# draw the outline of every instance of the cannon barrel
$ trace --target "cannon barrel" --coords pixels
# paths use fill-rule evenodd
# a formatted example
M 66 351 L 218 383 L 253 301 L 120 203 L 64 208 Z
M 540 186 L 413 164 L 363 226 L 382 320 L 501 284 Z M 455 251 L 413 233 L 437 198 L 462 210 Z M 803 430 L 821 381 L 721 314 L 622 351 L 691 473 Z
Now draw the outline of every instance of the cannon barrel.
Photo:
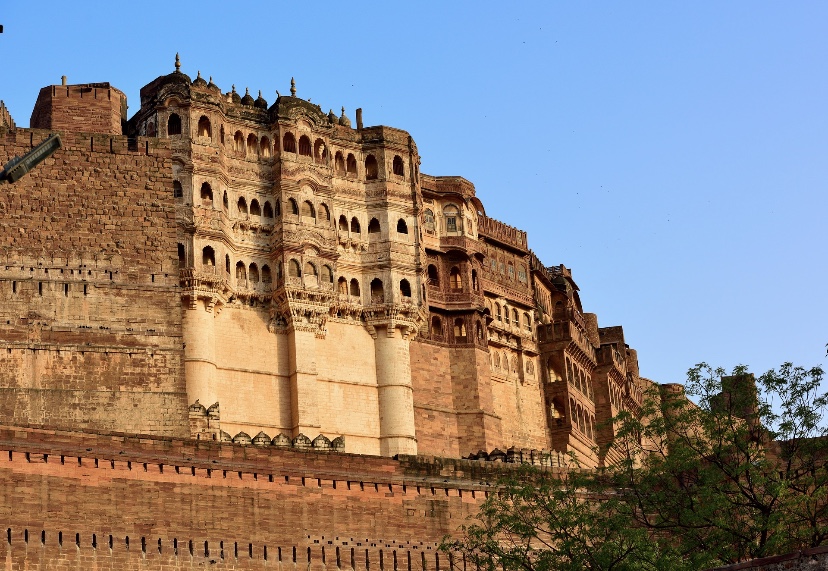
M 50 136 L 27 153 L 21 157 L 16 157 L 4 165 L 3 169 L 0 173 L 0 182 L 14 183 L 61 147 L 61 140 L 59 135 L 55 133 Z

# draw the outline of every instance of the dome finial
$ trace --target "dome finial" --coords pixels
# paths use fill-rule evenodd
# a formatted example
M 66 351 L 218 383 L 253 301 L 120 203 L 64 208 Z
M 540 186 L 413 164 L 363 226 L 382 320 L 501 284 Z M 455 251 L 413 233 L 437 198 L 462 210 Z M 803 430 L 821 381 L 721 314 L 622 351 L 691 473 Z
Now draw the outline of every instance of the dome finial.
M 291 87 L 290 92 L 291 90 L 291 96 L 294 97 L 296 96 L 296 84 L 294 79 L 292 76 L 291 81 Z
M 197 73 L 197 78 L 201 78 L 200 70 L 198 70 Z
M 249 87 L 246 87 L 246 95 L 249 95 Z
M 176 72 L 180 72 L 180 68 L 181 66 L 180 61 L 179 54 L 177 51 L 175 58 L 175 64 Z

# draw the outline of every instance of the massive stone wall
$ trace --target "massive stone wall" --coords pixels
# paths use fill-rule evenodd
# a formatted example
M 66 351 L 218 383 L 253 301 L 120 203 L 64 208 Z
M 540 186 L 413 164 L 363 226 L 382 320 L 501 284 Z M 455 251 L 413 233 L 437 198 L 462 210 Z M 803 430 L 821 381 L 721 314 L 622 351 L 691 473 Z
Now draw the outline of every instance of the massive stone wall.
M 415 458 L 391 459 L 332 453 L 305 452 L 174 439 L 140 438 L 117 434 L 101 435 L 0 427 L 0 515 L 6 535 L 0 536 L 0 559 L 33 569 L 58 569 L 62 566 L 162 569 L 217 564 L 229 569 L 255 569 L 299 566 L 306 568 L 404 569 L 439 568 L 436 547 L 445 534 L 455 534 L 492 488 L 486 483 L 497 478 L 496 467 L 476 462 L 441 463 Z
M 62 149 L 17 183 L 0 187 L 0 348 L 0 415 L 9 422 L 65 428 L 90 428 L 152 434 L 187 436 L 186 395 L 182 369 L 181 315 L 175 247 L 175 218 L 170 192 L 172 184 L 169 151 L 163 141 L 142 139 L 129 144 L 126 138 L 64 132 Z M 48 131 L 18 130 L 0 135 L 0 156 L 22 155 L 48 135 Z

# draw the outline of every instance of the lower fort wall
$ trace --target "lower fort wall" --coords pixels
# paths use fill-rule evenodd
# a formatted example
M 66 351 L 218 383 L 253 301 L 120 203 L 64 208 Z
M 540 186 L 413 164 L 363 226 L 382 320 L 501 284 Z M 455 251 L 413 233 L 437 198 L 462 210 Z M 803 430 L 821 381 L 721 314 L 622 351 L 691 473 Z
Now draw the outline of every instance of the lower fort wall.
M 228 569 L 294 568 L 312 569 L 437 569 L 448 566 L 446 556 L 436 550 L 443 536 L 456 533 L 488 494 L 497 471 L 491 466 L 478 466 L 473 462 L 442 462 L 427 458 L 406 457 L 398 461 L 386 458 L 332 453 L 305 452 L 187 440 L 75 433 L 0 427 L 0 559 L 6 561 L 7 569 L 177 569 L 211 564 Z

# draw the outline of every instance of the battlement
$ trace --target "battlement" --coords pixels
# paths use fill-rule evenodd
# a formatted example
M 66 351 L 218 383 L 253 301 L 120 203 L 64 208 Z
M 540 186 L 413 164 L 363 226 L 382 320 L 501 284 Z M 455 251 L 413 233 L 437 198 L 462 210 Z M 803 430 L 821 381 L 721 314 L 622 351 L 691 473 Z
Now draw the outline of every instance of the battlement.
M 3 128 L 7 130 L 11 130 L 15 129 L 15 123 L 10 114 L 3 101 L 0 99 L 0 128 Z
M 70 85 L 52 85 L 41 89 L 30 119 L 30 127 L 37 129 L 42 129 L 117 135 L 122 134 L 126 123 L 127 99 L 123 92 L 113 87 L 108 82 Z
M 526 232 L 508 225 L 493 218 L 488 217 L 484 215 L 478 215 L 478 234 L 517 248 L 523 251 L 528 251 L 527 244 L 527 236 Z

